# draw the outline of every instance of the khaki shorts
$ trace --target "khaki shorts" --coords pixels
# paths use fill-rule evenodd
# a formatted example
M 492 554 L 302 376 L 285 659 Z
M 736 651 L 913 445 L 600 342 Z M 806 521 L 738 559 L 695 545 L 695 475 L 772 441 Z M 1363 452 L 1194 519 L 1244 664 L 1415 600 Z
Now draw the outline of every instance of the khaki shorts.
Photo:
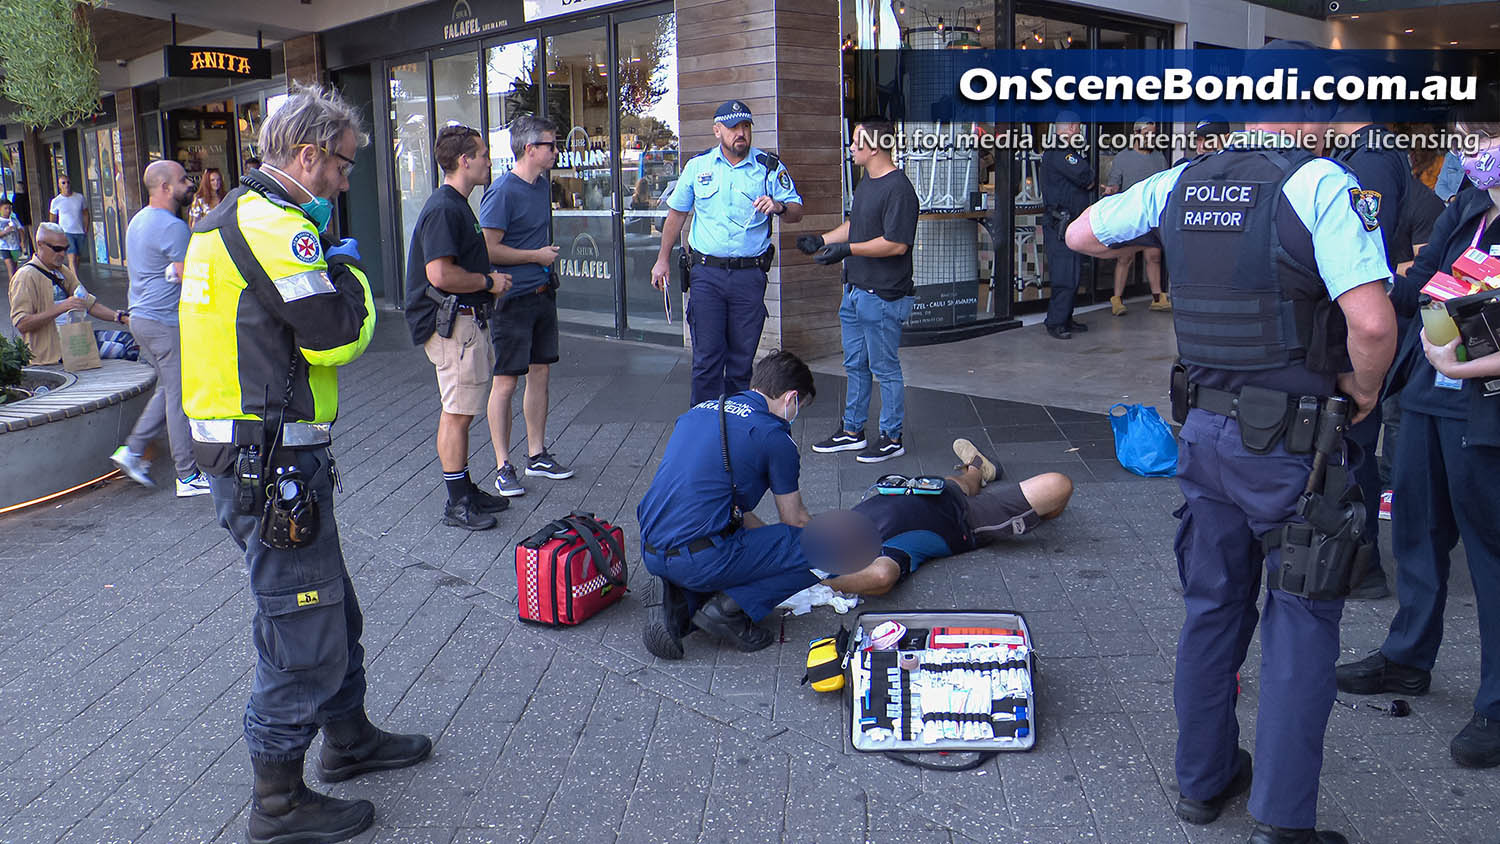
M 472 315 L 461 313 L 455 317 L 453 335 L 446 339 L 434 333 L 424 344 L 424 350 L 436 369 L 443 411 L 454 415 L 477 416 L 484 412 L 489 398 L 494 362 L 494 349 L 487 331 L 479 327 Z

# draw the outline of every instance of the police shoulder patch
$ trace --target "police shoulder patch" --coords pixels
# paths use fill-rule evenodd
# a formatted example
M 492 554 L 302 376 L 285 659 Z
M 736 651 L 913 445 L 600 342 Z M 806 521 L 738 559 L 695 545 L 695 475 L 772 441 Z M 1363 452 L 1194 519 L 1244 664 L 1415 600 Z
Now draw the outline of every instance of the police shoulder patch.
M 306 264 L 316 264 L 321 256 L 321 247 L 317 236 L 306 230 L 302 230 L 293 235 L 290 242 L 290 251 L 295 259 Z
M 1367 232 L 1373 232 L 1379 228 L 1379 215 L 1382 196 L 1378 191 L 1356 188 L 1352 188 L 1348 190 L 1351 206 Z
M 777 177 L 777 182 L 784 190 L 791 190 L 791 181 L 789 175 L 785 169 L 782 169 Z

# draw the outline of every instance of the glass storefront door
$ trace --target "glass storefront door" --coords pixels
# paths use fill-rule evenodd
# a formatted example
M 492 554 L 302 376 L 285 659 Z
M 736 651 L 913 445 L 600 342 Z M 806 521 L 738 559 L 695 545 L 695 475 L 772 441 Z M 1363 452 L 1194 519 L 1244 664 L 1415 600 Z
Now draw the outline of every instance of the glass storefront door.
M 434 133 L 451 124 L 459 124 L 480 130 L 482 126 L 481 110 L 483 105 L 477 49 L 433 59 L 432 66 L 434 119 Z M 477 217 L 483 193 L 481 189 L 470 192 L 469 201 Z M 442 174 L 437 172 L 434 161 L 434 176 L 441 180 Z
M 623 197 L 623 280 L 629 325 L 634 331 L 666 334 L 681 332 L 667 323 L 664 299 L 651 287 L 650 272 L 660 248 L 661 232 L 668 210 L 666 200 L 681 170 L 678 108 L 675 16 L 668 13 L 617 24 L 618 57 L 620 180 Z M 680 325 L 682 314 L 681 298 L 672 296 L 673 323 Z
M 615 225 L 616 200 L 614 184 L 612 141 L 607 129 L 611 124 L 611 94 L 607 36 L 604 28 L 591 28 L 545 38 L 546 72 L 545 106 L 549 117 L 558 124 L 558 162 L 551 172 L 554 199 L 553 242 L 561 249 L 554 270 L 558 283 L 559 320 L 587 329 L 603 329 L 611 334 L 616 327 L 617 280 Z
M 419 59 L 391 66 L 389 70 L 391 134 L 394 161 L 393 178 L 397 204 L 396 225 L 400 235 L 397 246 L 399 271 L 404 274 L 408 245 L 419 213 L 435 186 L 434 173 L 435 164 L 431 146 L 433 133 L 429 123 L 428 62 Z
M 487 105 L 488 144 L 492 163 L 492 183 L 514 167 L 515 159 L 508 126 L 514 118 L 523 114 L 537 114 L 540 109 L 540 47 L 537 37 L 526 38 L 489 47 L 485 56 L 485 86 L 488 100 Z

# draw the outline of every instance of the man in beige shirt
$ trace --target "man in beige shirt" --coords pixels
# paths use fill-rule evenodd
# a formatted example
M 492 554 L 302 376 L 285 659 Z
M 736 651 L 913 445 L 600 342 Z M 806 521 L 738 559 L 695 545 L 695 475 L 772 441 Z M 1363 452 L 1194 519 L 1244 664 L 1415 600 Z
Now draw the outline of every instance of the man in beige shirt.
M 44 222 L 37 227 L 35 255 L 18 269 L 9 282 L 10 317 L 12 322 L 30 348 L 34 365 L 54 365 L 62 362 L 62 345 L 56 325 L 56 318 L 69 311 L 82 310 L 97 318 L 128 325 L 128 312 L 114 310 L 98 302 L 92 294 L 75 295 L 81 285 L 65 260 L 69 239 L 57 223 Z M 66 296 L 55 301 L 54 290 L 59 287 Z

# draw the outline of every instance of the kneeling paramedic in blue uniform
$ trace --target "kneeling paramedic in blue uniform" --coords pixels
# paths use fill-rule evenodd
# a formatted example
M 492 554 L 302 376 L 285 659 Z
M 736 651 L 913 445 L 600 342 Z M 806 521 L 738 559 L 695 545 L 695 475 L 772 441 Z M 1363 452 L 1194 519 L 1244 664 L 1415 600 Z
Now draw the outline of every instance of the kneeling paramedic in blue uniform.
M 1390 274 L 1376 224 L 1361 213 L 1359 184 L 1342 166 L 1298 148 L 1290 132 L 1310 132 L 1310 124 L 1258 124 L 1232 136 L 1227 148 L 1163 172 L 1090 207 L 1068 230 L 1069 247 L 1101 258 L 1137 238 L 1161 244 L 1174 289 L 1174 324 L 1181 363 L 1173 368 L 1173 411 L 1181 422 L 1178 479 L 1185 499 L 1175 546 L 1187 610 L 1176 657 L 1178 816 L 1194 824 L 1214 821 L 1228 800 L 1250 788 L 1251 844 L 1345 844 L 1342 834 L 1314 829 L 1324 733 L 1335 695 L 1334 670 L 1343 600 L 1369 560 L 1369 541 L 1352 471 L 1360 456 L 1342 437 L 1346 428 L 1371 412 L 1394 352 L 1395 318 L 1384 284 Z M 1253 783 L 1250 753 L 1238 747 L 1237 678 L 1258 620 L 1256 604 L 1263 577 L 1266 585 Z
M 805 363 L 789 352 L 774 352 L 755 366 L 748 390 L 700 403 L 678 418 L 655 477 L 637 509 L 645 568 L 662 581 L 663 603 L 647 622 L 643 639 L 649 652 L 665 660 L 682 658 L 681 640 L 694 626 L 747 652 L 767 647 L 774 637 L 757 625 L 779 602 L 821 580 L 806 559 L 800 543 L 801 528 L 810 520 L 799 490 L 800 456 L 789 429 L 801 406 L 814 400 L 813 376 Z M 773 493 L 781 523 L 767 526 L 751 512 L 768 490 Z
M 669 198 L 658 258 L 651 271 L 653 286 L 664 291 L 669 280 L 669 252 L 678 241 L 689 211 L 694 217 L 682 268 L 684 291 L 691 287 L 686 314 L 693 342 L 691 405 L 747 389 L 767 310 L 764 303 L 768 270 L 775 259 L 771 240 L 773 216 L 791 224 L 802 220 L 802 200 L 780 158 L 751 145 L 753 116 L 743 101 L 728 101 L 717 108 L 712 129 L 719 144 L 687 161 Z
M 364 708 L 366 687 L 360 607 L 340 547 L 333 507 L 337 475 L 329 448 L 338 405 L 338 368 L 362 355 L 374 332 L 375 310 L 356 242 L 323 240 L 335 194 L 348 189 L 348 173 L 359 147 L 368 143 L 357 109 L 323 89 L 300 86 L 263 125 L 258 141 L 266 161 L 199 222 L 186 250 L 179 316 L 183 360 L 183 401 L 198 463 L 207 473 L 218 519 L 244 552 L 255 609 L 253 636 L 257 659 L 243 726 L 255 776 L 247 837 L 252 844 L 305 844 L 346 840 L 371 826 L 375 810 L 368 800 L 342 800 L 310 791 L 303 782 L 304 755 L 320 728 L 325 736 L 316 767 L 325 782 L 416 764 L 433 748 L 427 736 L 390 734 L 371 725 Z

